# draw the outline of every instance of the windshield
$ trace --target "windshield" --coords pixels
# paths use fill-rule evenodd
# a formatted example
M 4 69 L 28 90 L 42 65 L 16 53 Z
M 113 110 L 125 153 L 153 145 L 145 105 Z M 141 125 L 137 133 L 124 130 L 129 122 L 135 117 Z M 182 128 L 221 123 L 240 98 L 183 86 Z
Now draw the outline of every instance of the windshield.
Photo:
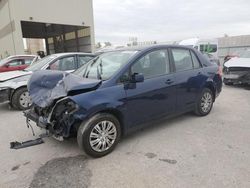
M 128 61 L 137 51 L 133 50 L 129 50 L 131 51 L 118 51 L 105 53 L 96 58 L 83 66 L 74 72 L 74 74 L 88 78 L 104 80 L 106 80 L 113 76 L 118 70 L 125 65 Z
M 239 57 L 244 58 L 250 58 L 250 51 L 248 50 L 244 52 L 243 52 L 241 56 Z
M 39 70 L 43 67 L 53 59 L 57 56 L 54 55 L 51 55 L 47 56 L 35 62 L 27 68 L 23 70 L 26 71 L 35 71 Z

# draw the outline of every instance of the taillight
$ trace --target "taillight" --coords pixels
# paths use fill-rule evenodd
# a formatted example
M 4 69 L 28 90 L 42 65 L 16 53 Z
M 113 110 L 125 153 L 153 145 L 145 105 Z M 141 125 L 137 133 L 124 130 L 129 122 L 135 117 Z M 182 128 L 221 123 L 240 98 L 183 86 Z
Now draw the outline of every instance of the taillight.
M 221 78 L 222 76 L 222 68 L 219 66 L 217 73 L 218 74 L 219 74 Z

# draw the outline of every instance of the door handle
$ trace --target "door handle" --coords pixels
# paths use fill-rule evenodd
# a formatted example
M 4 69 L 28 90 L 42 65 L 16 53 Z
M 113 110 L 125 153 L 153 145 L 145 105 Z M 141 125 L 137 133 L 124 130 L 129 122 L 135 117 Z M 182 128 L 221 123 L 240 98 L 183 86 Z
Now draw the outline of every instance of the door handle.
M 174 82 L 170 79 L 166 80 L 165 83 L 169 85 L 173 83 Z

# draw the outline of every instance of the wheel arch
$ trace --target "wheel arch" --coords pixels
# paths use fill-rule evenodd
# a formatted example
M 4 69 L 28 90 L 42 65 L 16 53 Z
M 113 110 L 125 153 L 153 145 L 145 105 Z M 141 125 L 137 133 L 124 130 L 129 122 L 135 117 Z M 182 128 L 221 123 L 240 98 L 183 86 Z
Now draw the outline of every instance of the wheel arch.
M 120 126 L 121 130 L 121 135 L 124 135 L 124 118 L 122 112 L 121 112 L 117 109 L 111 108 L 107 108 L 105 109 L 104 109 L 97 111 L 96 112 L 91 114 L 90 117 L 91 117 L 99 113 L 107 113 L 112 115 L 117 118 L 118 122 L 119 121 L 121 128 Z
M 11 90 L 10 101 L 11 103 L 12 101 L 13 95 L 20 89 L 27 88 L 27 86 L 25 85 L 23 85 L 16 88 L 14 88 Z
M 211 90 L 213 95 L 213 101 L 215 101 L 216 95 L 216 89 L 212 82 L 208 82 L 206 83 L 204 88 L 207 88 Z

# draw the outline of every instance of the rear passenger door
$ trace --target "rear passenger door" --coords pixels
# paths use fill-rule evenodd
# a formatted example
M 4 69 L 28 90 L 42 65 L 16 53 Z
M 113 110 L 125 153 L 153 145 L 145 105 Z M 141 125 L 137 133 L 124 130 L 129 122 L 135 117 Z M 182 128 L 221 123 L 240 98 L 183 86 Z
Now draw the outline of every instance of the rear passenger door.
M 171 48 L 171 57 L 175 70 L 176 89 L 177 99 L 176 110 L 179 111 L 187 111 L 193 108 L 200 90 L 201 84 L 203 79 L 202 78 L 203 76 L 201 63 L 200 63 L 198 58 L 195 53 L 191 50 L 183 48 Z

